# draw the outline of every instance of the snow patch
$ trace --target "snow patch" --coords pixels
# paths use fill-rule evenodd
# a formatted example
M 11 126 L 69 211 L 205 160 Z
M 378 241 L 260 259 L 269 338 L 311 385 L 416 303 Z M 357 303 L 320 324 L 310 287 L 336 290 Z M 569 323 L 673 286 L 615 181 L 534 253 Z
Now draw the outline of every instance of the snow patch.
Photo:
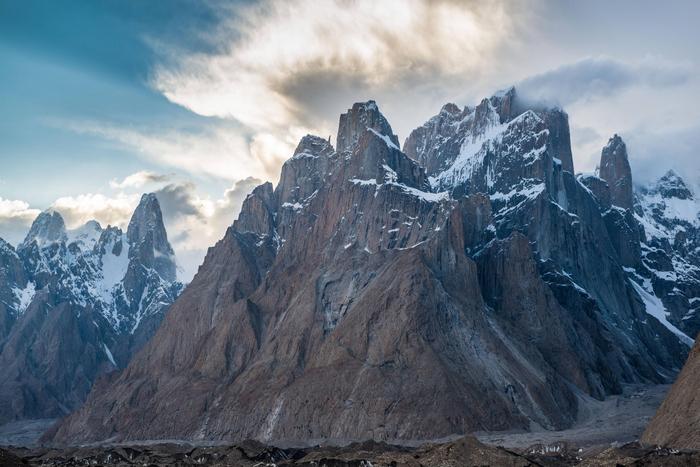
M 26 286 L 22 289 L 15 287 L 12 289 L 18 301 L 17 310 L 18 315 L 23 314 L 27 309 L 34 297 L 36 293 L 36 288 L 34 283 L 30 281 Z
M 651 288 L 650 280 L 645 280 L 645 287 L 643 287 L 633 280 L 629 280 L 644 303 L 645 307 L 647 313 L 655 318 L 678 337 L 680 341 L 689 346 L 693 346 L 694 340 L 688 336 L 668 321 L 669 312 L 667 312 L 661 300 L 654 294 L 646 290 L 646 287 Z
M 393 149 L 400 150 L 393 142 L 389 137 L 378 132 L 372 128 L 367 128 L 369 131 L 373 133 L 381 139 L 382 139 L 387 146 Z
M 113 355 L 107 345 L 103 343 L 103 347 L 106 355 L 107 357 L 110 361 L 115 367 L 117 366 L 114 358 Z

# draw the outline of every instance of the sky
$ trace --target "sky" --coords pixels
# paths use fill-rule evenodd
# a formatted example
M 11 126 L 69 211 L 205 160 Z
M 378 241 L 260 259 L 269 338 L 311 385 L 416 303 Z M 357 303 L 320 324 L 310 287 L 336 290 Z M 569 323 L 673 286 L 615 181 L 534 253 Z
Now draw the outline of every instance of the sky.
M 673 167 L 693 185 L 700 185 L 700 62 L 699 1 L 494 0 L 490 2 L 446 0 L 273 0 L 229 2 L 214 0 L 69 0 L 58 2 L 35 0 L 0 0 L 0 237 L 17 245 L 40 210 L 57 209 L 72 229 L 93 218 L 104 224 L 125 226 L 142 192 L 157 192 L 184 281 L 191 278 L 204 255 L 236 217 L 244 196 L 262 181 L 277 182 L 281 166 L 304 134 L 335 135 L 339 115 L 355 102 L 375 99 L 401 141 L 448 102 L 470 106 L 512 84 L 521 95 L 563 107 L 569 114 L 576 171 L 593 172 L 607 138 L 618 132 L 627 142 L 635 181 L 646 184 Z

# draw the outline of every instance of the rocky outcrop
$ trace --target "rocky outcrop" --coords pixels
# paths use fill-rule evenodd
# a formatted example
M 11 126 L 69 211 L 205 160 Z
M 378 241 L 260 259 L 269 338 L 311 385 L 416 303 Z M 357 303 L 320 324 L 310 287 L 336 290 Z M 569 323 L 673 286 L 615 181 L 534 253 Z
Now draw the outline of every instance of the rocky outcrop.
M 360 439 L 427 439 L 482 429 L 499 430 L 537 426 L 554 429 L 570 426 L 578 414 L 577 392 L 601 399 L 631 382 L 667 382 L 681 365 L 689 349 L 679 336 L 648 311 L 608 230 L 600 199 L 571 173 L 562 110 L 524 108 L 512 90 L 486 99 L 472 111 L 447 106 L 406 144 L 408 155 L 398 149 L 392 130 L 373 101 L 354 105 L 340 120 L 337 151 L 324 139 L 307 135 L 283 167 L 277 188 L 264 183 L 246 198 L 238 218 L 207 256 L 196 277 L 173 306 L 155 336 L 122 372 L 100 382 L 83 407 L 61 423 L 50 436 L 56 442 L 155 438 L 297 440 L 325 438 Z
M 3 298 L 0 310 L 0 372 L 5 376 L 0 382 L 0 423 L 20 419 L 60 417 L 80 405 L 99 376 L 126 365 L 133 354 L 153 335 L 169 305 L 173 302 L 181 287 L 175 280 L 175 264 L 172 249 L 167 239 L 158 202 L 154 195 L 144 195 L 132 218 L 127 235 L 114 226 L 104 229 L 94 220 L 74 231 L 67 231 L 63 220 L 58 212 L 40 214 L 17 251 L 0 239 L 0 294 Z
M 20 259 L 13 246 L 1 239 L 0 240 L 0 352 L 4 344 L 6 338 L 13 326 L 17 318 L 25 311 L 29 301 L 33 294 L 33 284 L 29 283 L 28 276 Z
M 154 270 L 160 277 L 169 282 L 174 282 L 176 278 L 176 267 L 174 259 L 174 252 L 168 240 L 159 203 L 154 193 L 143 195 L 137 207 L 130 220 L 126 234 L 126 238 L 130 246 L 129 253 L 129 258 L 132 264 L 138 263 L 146 268 Z
M 700 384 L 700 343 L 696 343 L 681 372 L 664 401 L 646 429 L 641 439 L 645 443 L 670 447 L 680 449 L 691 449 L 700 450 L 700 398 L 700 394 L 697 389 Z
M 599 176 L 609 184 L 611 203 L 624 209 L 633 209 L 633 188 L 631 170 L 628 158 L 627 149 L 625 144 L 621 137 L 615 134 L 608 142 L 601 152 L 601 158 L 599 168 Z
M 356 144 L 360 136 L 369 129 L 383 138 L 387 143 L 399 148 L 398 138 L 392 131 L 391 127 L 386 119 L 379 111 L 375 101 L 371 100 L 363 103 L 357 103 L 345 113 L 340 116 L 340 122 L 337 135 L 336 144 L 336 148 L 339 153 L 346 151 L 351 151 Z

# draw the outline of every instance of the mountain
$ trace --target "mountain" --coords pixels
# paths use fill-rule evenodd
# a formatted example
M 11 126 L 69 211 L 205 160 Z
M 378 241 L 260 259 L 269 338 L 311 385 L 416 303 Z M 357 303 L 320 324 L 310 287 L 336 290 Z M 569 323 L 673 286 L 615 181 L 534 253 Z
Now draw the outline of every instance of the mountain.
M 143 195 L 125 234 L 117 227 L 103 228 L 94 220 L 75 230 L 67 230 L 59 212 L 43 212 L 36 218 L 25 239 L 16 249 L 0 239 L 0 373 L 4 376 L 0 381 L 0 423 L 20 419 L 60 417 L 78 407 L 86 397 L 94 381 L 100 376 L 126 365 L 130 358 L 152 335 L 182 287 L 175 279 L 175 257 L 167 239 L 158 202 L 154 194 Z
M 468 431 L 569 427 L 576 420 L 580 400 L 620 393 L 624 383 L 669 383 L 687 356 L 691 339 L 649 308 L 652 293 L 639 287 L 632 264 L 641 263 L 642 230 L 632 210 L 612 205 L 608 182 L 597 177 L 574 177 L 567 114 L 558 108 L 527 107 L 510 88 L 463 110 L 451 103 L 408 137 L 401 151 L 391 127 L 374 101 L 356 104 L 340 117 L 336 149 L 325 139 L 306 135 L 282 168 L 278 185 L 261 184 L 246 198 L 238 218 L 208 254 L 194 279 L 172 306 L 158 331 L 123 371 L 97 384 L 82 407 L 45 436 L 57 442 L 150 439 L 308 440 L 313 439 L 430 439 Z M 624 246 L 638 242 L 630 258 Z
M 700 344 L 696 342 L 683 369 L 668 394 L 666 398 L 647 427 L 640 441 L 650 444 L 666 446 L 678 449 L 689 449 L 700 450 L 700 444 L 700 397 L 697 390 L 700 383 Z
M 640 272 L 646 290 L 653 290 L 660 299 L 660 304 L 668 315 L 668 321 L 691 337 L 695 337 L 700 329 L 700 200 L 674 171 L 669 171 L 657 181 L 638 189 L 635 216 L 644 229 L 645 240 L 642 244 L 642 260 L 646 270 Z

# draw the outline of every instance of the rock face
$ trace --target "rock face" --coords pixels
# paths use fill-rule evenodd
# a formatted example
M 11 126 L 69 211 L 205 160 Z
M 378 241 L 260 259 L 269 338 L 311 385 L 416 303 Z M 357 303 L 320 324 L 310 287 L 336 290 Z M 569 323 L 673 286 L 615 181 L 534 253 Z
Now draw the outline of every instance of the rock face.
M 626 146 L 621 137 L 616 134 L 608 141 L 606 146 L 602 149 L 599 171 L 600 178 L 606 181 L 610 189 L 610 196 L 612 204 L 620 207 L 624 209 L 632 209 L 633 205 L 633 188 L 631 170 L 628 159 Z
M 700 200 L 674 171 L 669 171 L 657 181 L 646 186 L 642 186 L 637 189 L 634 216 L 641 227 L 643 238 L 641 245 L 641 261 L 644 266 L 636 271 L 646 289 L 653 292 L 660 300 L 655 306 L 664 312 L 668 321 L 689 336 L 694 338 L 700 330 L 700 256 Z
M 700 450 L 700 396 L 698 389 L 700 382 L 700 344 L 696 343 L 688 358 L 687 362 L 666 398 L 649 424 L 642 437 L 642 441 L 649 444 L 653 444 L 676 448 Z
M 0 373 L 4 376 L 0 381 L 0 423 L 21 419 L 59 417 L 78 407 L 86 397 L 94 381 L 101 375 L 122 367 L 155 331 L 169 305 L 174 301 L 181 287 L 175 280 L 175 261 L 163 225 L 159 205 L 154 195 L 144 195 L 125 234 L 115 226 L 104 229 L 94 220 L 73 231 L 66 231 L 64 221 L 58 212 L 40 214 L 17 251 L 0 239 Z
M 687 356 L 689 337 L 677 334 L 649 311 L 609 232 L 604 213 L 609 208 L 573 174 L 566 113 L 558 109 L 526 108 L 512 89 L 462 111 L 450 104 L 407 139 L 404 152 L 398 148 L 396 137 L 374 102 L 356 104 L 340 119 L 337 150 L 323 139 L 307 135 L 283 167 L 278 185 L 262 184 L 248 196 L 235 223 L 209 252 L 197 275 L 171 308 L 160 329 L 124 370 L 98 383 L 84 405 L 46 436 L 57 442 L 170 438 L 183 439 L 275 440 L 342 439 L 427 439 L 482 429 L 499 430 L 537 426 L 554 429 L 570 426 L 578 414 L 578 393 L 597 398 L 619 392 L 625 382 L 668 382 Z

